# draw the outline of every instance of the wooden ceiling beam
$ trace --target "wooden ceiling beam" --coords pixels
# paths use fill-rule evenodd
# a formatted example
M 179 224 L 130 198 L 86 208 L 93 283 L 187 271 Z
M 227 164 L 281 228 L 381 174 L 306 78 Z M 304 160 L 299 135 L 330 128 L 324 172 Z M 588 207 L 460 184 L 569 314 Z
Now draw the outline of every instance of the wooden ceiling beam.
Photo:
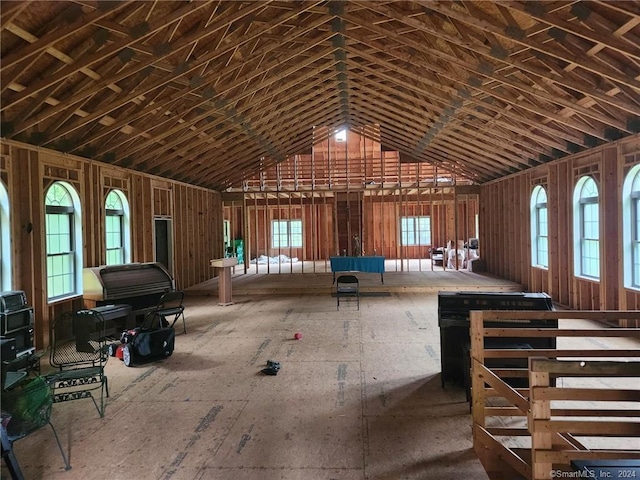
M 57 92 L 66 86 L 63 82 L 53 85 L 37 94 L 27 102 L 23 109 L 12 118 L 12 122 L 15 124 L 19 124 L 23 122 L 43 106 L 42 105 L 47 99 L 54 98 Z M 85 55 L 93 53 L 98 47 L 94 42 L 85 42 L 73 51 L 73 56 Z M 84 86 L 91 81 L 91 77 L 87 76 L 84 80 Z M 68 62 L 72 62 L 72 58 L 69 58 Z M 121 93 L 118 88 L 118 93 Z
M 296 116 L 289 115 L 285 112 L 276 111 L 272 112 L 274 119 L 280 117 L 280 120 L 289 118 L 291 122 L 283 123 L 280 129 L 274 132 L 271 136 L 277 143 L 282 144 L 287 154 L 291 154 L 286 149 L 288 144 L 286 138 L 295 138 L 299 131 L 308 127 L 307 119 L 304 112 L 309 111 L 315 113 L 319 111 L 317 107 L 323 102 L 327 103 L 327 99 L 320 95 L 313 101 L 306 100 L 302 97 L 300 100 L 303 107 L 296 110 Z M 266 130 L 268 126 L 266 123 L 267 119 L 264 119 L 263 134 L 267 134 Z M 325 91 L 328 92 L 330 88 L 326 86 Z M 265 151 L 260 154 L 265 156 Z M 259 124 L 256 128 L 260 128 Z M 229 138 L 233 139 L 233 135 Z M 236 136 L 239 134 L 236 132 Z
M 514 128 L 514 123 L 505 123 L 500 127 L 513 131 L 512 135 L 503 137 L 505 141 L 495 140 L 504 148 L 515 148 L 526 151 L 535 151 L 538 153 L 549 153 L 549 148 L 564 149 L 566 145 L 556 142 L 549 142 L 549 140 L 540 138 L 536 135 L 532 135 L 529 130 Z M 371 83 L 372 87 L 368 88 L 363 83 L 359 86 L 366 88 L 372 98 L 380 97 L 381 91 L 388 91 L 390 95 L 403 98 L 408 102 L 415 104 L 421 105 L 421 101 L 399 89 L 393 89 L 381 83 L 376 82 L 373 78 L 363 76 L 361 81 Z M 494 135 L 499 134 L 499 129 L 496 129 L 494 124 L 490 126 L 484 123 L 477 122 L 468 130 L 477 134 L 490 134 Z M 429 124 L 433 120 L 432 115 L 428 118 L 416 116 L 414 120 L 416 124 Z M 423 104 L 424 108 L 432 111 L 439 116 L 443 113 L 444 108 Z M 456 117 L 455 119 L 462 125 L 468 124 L 470 120 Z M 515 140 L 513 134 L 518 134 L 524 136 L 519 141 Z M 395 101 L 390 97 L 381 97 L 383 101 L 388 102 Z M 488 115 L 484 115 L 486 121 L 493 120 Z M 545 147 L 538 145 L 544 141 Z M 468 109 L 463 109 L 462 113 L 468 112 Z
M 412 155 L 413 145 L 406 142 L 406 138 L 403 126 L 399 131 L 391 124 L 383 124 L 380 129 L 381 141 L 384 144 L 392 147 L 399 151 Z M 468 163 L 466 167 L 453 169 L 453 172 L 463 175 L 470 178 L 475 177 L 474 172 L 481 170 L 491 174 L 484 178 L 494 178 L 495 172 L 490 168 L 488 163 L 471 159 Z M 431 152 L 423 151 L 419 156 L 421 161 L 427 162 L 436 165 L 444 165 L 444 159 L 440 156 L 433 155 Z M 361 125 L 379 122 L 379 118 L 375 118 L 366 111 L 362 110 L 357 117 L 363 119 L 355 124 Z M 469 166 L 475 166 L 477 170 L 472 171 Z
M 463 107 L 460 110 L 465 117 L 459 120 L 466 123 L 474 122 L 467 117 L 471 115 L 479 120 L 476 123 L 478 132 L 482 132 L 486 131 L 493 132 L 496 126 L 503 128 L 512 133 L 509 137 L 513 142 L 514 137 L 517 142 L 528 142 L 529 147 L 546 152 L 553 148 L 566 152 L 566 142 L 553 140 L 552 138 L 542 136 L 531 130 L 530 126 L 527 128 L 522 127 L 514 118 L 503 120 L 496 116 L 492 116 L 469 107 Z M 443 110 L 439 108 L 437 113 L 441 114 Z M 377 88 L 384 88 L 382 85 Z
M 498 36 L 532 49 L 546 55 L 548 55 L 567 63 L 574 63 L 584 70 L 606 78 L 613 82 L 628 86 L 640 90 L 640 82 L 634 78 L 620 73 L 612 69 L 594 65 L 593 62 L 585 61 L 585 58 L 571 58 L 548 42 L 546 43 L 531 38 L 521 39 L 514 35 L 508 33 L 504 26 L 499 25 L 495 25 L 486 21 L 476 19 L 469 15 L 456 10 L 443 4 L 424 0 L 418 0 L 418 3 L 429 9 L 449 17 L 454 18 L 476 28 L 489 31 Z
M 566 32 L 586 40 L 596 45 L 611 49 L 627 57 L 636 59 L 636 61 L 640 61 L 640 51 L 638 39 L 627 41 L 623 38 L 610 35 L 611 30 L 607 29 L 605 34 L 603 30 L 596 30 L 586 27 L 575 21 L 571 21 L 564 17 L 556 10 L 552 15 L 545 11 L 544 4 L 540 4 L 538 8 L 527 8 L 525 4 L 515 1 L 510 0 L 499 3 L 500 5 L 527 15 L 532 18 L 551 27 L 555 27 Z M 580 8 L 589 10 L 589 2 L 581 4 Z M 591 15 L 590 11 L 587 15 Z
M 30 96 L 51 85 L 61 81 L 98 62 L 116 55 L 131 44 L 142 41 L 156 32 L 170 25 L 185 16 L 192 14 L 209 5 L 206 1 L 186 4 L 171 14 L 149 24 L 147 33 L 139 37 L 128 37 L 113 43 L 90 56 L 84 57 L 60 70 L 55 74 L 33 83 L 9 100 L 6 105 L 0 106 L 3 110 L 23 101 Z M 132 71 L 128 71 L 110 79 L 102 79 L 102 83 L 98 84 L 96 88 L 101 89 L 105 86 L 119 81 L 151 65 L 155 61 L 153 58 L 144 62 L 139 62 L 138 67 Z M 75 94 L 65 101 L 76 103 L 81 99 Z M 89 96 L 96 92 L 90 90 L 81 94 Z M 185 43 L 184 37 L 175 43 Z M 199 37 L 202 33 L 198 32 L 191 35 Z
M 246 156 L 244 160 L 227 166 L 225 171 L 218 172 L 217 169 L 208 169 L 211 173 L 207 180 L 215 184 L 221 184 L 226 177 L 229 180 L 222 186 L 225 188 L 232 186 L 239 185 L 244 180 L 259 173 L 259 171 L 277 163 L 273 159 L 266 158 L 264 167 L 255 164 L 255 160 L 252 161 L 251 156 Z M 330 122 L 331 118 L 317 116 L 318 112 L 316 109 L 314 118 L 303 116 L 300 123 L 308 125 Z M 311 133 L 307 131 L 306 135 L 298 135 L 298 145 L 304 145 L 304 147 L 297 146 L 294 144 L 289 146 L 289 151 L 294 151 L 298 148 L 306 148 L 311 138 Z M 260 156 L 260 152 L 256 150 L 253 154 L 256 158 Z
M 484 76 L 504 85 L 508 85 L 521 91 L 567 108 L 571 108 L 577 112 L 595 119 L 605 124 L 616 128 L 623 131 L 627 130 L 626 122 L 617 118 L 613 118 L 600 114 L 592 109 L 586 108 L 581 106 L 574 101 L 565 100 L 559 96 L 550 94 L 538 88 L 534 88 L 519 81 L 515 81 L 506 76 L 496 75 L 495 73 L 481 72 L 482 64 L 473 65 L 463 62 L 462 66 L 474 74 L 480 76 Z M 424 68 L 436 71 L 439 74 L 449 79 L 453 82 L 459 79 L 459 77 L 454 77 L 446 70 L 434 65 L 429 65 L 425 64 Z M 480 91 L 491 97 L 497 97 L 495 88 L 487 88 L 483 86 L 474 87 L 465 82 L 467 88 Z M 414 56 L 412 53 L 405 54 L 399 53 L 396 49 L 394 56 L 409 63 L 416 60 L 412 60 Z M 420 50 L 421 46 L 416 42 L 410 42 L 404 39 L 408 46 L 415 50 Z M 436 51 L 429 49 L 424 52 L 428 55 L 434 54 L 437 55 Z M 383 51 L 382 47 L 370 42 L 369 45 Z M 553 117 L 557 121 L 567 117 L 561 116 Z M 589 134 L 600 133 L 594 130 Z M 392 36 L 395 34 L 391 33 L 388 35 Z
M 497 61 L 506 66 L 514 68 L 526 74 L 530 74 L 540 78 L 560 85 L 574 91 L 611 105 L 635 115 L 639 114 L 637 105 L 618 99 L 614 96 L 603 93 L 593 88 L 587 88 L 590 84 L 579 78 L 566 72 L 554 75 L 547 70 L 539 67 L 536 62 L 529 61 L 520 61 L 508 55 L 504 58 L 498 58 L 489 45 L 475 43 L 465 43 L 459 38 L 446 32 L 440 31 L 434 28 L 430 28 L 427 24 L 415 19 L 405 17 L 390 8 L 375 9 L 385 15 L 397 21 L 409 24 L 428 34 L 441 39 L 446 42 L 455 44 L 463 48 L 479 54 L 493 62 Z M 363 28 L 369 29 L 371 25 L 363 25 Z M 525 43 L 524 49 L 530 51 Z M 351 0 L 357 2 L 362 0 Z
M 290 128 L 296 129 L 293 135 L 287 135 L 287 128 L 283 128 L 282 138 L 296 138 L 295 142 L 287 147 L 289 157 L 296 148 L 295 143 L 299 144 L 308 145 L 311 141 L 311 135 L 309 134 L 307 125 L 324 124 L 331 121 L 322 111 L 314 108 L 308 108 L 296 118 L 289 117 L 292 123 L 287 126 Z M 244 154 L 243 159 L 238 160 L 236 159 L 231 167 L 233 169 L 237 167 L 244 168 L 249 168 L 252 161 L 252 157 L 256 158 L 265 156 L 263 151 L 257 150 L 253 150 L 248 154 Z M 226 172 L 219 172 L 216 165 L 216 174 L 210 177 L 214 182 L 218 178 L 223 178 Z M 339 114 L 333 117 L 336 118 Z
M 236 137 L 237 137 L 243 133 L 236 129 L 234 132 L 228 131 L 232 134 L 228 136 L 224 139 L 231 141 Z M 230 158 L 235 158 L 236 155 L 239 155 L 238 151 L 225 151 L 225 155 Z M 153 167 L 159 167 L 163 163 L 167 163 L 164 161 L 160 162 L 155 162 Z M 264 151 L 257 150 L 256 155 L 264 155 Z M 239 142 L 239 145 L 248 145 L 248 142 Z M 194 153 L 190 152 L 184 155 L 188 155 L 192 158 Z
M 29 3 L 24 1 L 3 1 L 0 10 L 0 29 L 2 30 L 6 29 L 8 24 L 13 23 L 14 20 L 20 16 L 29 5 Z
M 443 100 L 449 105 L 456 99 L 462 102 L 462 109 L 470 109 L 473 115 L 475 113 L 472 105 L 476 108 L 481 107 L 508 116 L 512 116 L 509 112 L 497 107 L 486 100 L 478 99 L 468 100 L 459 96 L 458 89 L 449 88 L 451 97 L 443 97 Z M 379 65 L 389 69 L 394 69 L 397 75 L 403 75 L 413 80 L 413 81 L 422 83 L 429 87 L 438 87 L 434 83 L 425 78 L 424 75 L 420 75 L 378 58 L 377 61 Z M 536 125 L 536 128 L 540 129 L 554 136 L 561 138 L 567 134 L 545 125 Z M 417 84 L 410 87 L 419 91 L 427 96 L 431 96 L 433 92 Z M 376 58 L 367 53 L 360 51 L 354 53 L 358 55 L 372 58 Z M 579 144 L 584 140 L 574 135 L 571 140 Z M 378 72 L 378 75 L 393 80 L 391 76 Z
M 197 69 L 212 59 L 215 58 L 232 49 L 230 46 L 224 49 L 216 50 L 200 58 L 184 69 L 186 71 L 176 72 L 169 76 L 164 76 L 145 88 L 137 90 L 126 95 L 119 99 L 118 102 L 111 102 L 95 112 L 80 119 L 68 130 L 64 133 L 65 135 L 110 112 L 117 109 L 141 96 L 146 95 L 150 92 L 158 88 L 162 88 L 173 79 L 190 73 Z M 42 121 L 53 112 L 49 111 L 35 117 L 24 124 L 16 127 L 17 132 L 23 131 L 30 126 Z M 279 21 L 284 22 L 291 16 L 305 9 L 297 9 L 290 12 L 285 16 L 281 16 Z M 100 90 L 100 85 L 93 89 L 89 89 L 94 93 Z M 131 69 L 126 73 L 118 76 L 124 78 L 129 75 Z M 190 93 L 202 87 L 190 87 Z M 76 96 L 78 97 L 89 94 L 89 92 L 85 91 Z M 254 32 L 254 37 L 258 37 L 261 31 Z M 264 28 L 265 31 L 272 28 L 269 26 Z M 310 48 L 309 45 L 301 48 L 304 49 Z M 133 68 L 137 71 L 141 70 L 137 67 Z M 250 38 L 246 38 L 245 42 L 250 40 Z M 211 76 L 216 75 L 212 72 Z
M 377 113 L 378 118 L 384 118 L 385 123 L 381 124 L 381 131 L 386 132 L 392 131 L 391 126 L 394 126 L 393 131 L 399 132 L 402 138 L 396 140 L 404 142 L 408 139 L 406 133 L 406 126 L 402 125 L 400 117 L 396 117 L 397 121 L 389 121 L 389 117 L 393 120 L 394 117 L 386 113 L 386 108 L 380 108 L 370 105 L 368 111 L 371 112 Z M 484 151 L 474 151 L 475 156 L 470 160 L 470 164 L 474 164 L 478 167 L 489 163 L 485 161 L 490 158 L 496 162 L 501 164 L 505 162 L 505 160 L 497 156 Z M 400 150 L 410 155 L 412 154 L 410 146 L 409 148 L 410 143 L 407 142 L 405 147 Z M 413 141 L 417 144 L 416 140 L 420 138 L 421 132 L 417 131 Z M 368 107 L 365 101 L 361 106 L 363 110 Z M 478 161 L 479 157 L 483 159 L 482 161 Z M 425 152 L 420 152 L 422 156 Z M 511 167 L 509 164 L 507 169 Z
M 197 149 L 202 145 L 208 142 L 208 138 L 202 138 L 198 140 L 193 139 L 199 135 L 195 132 L 176 140 L 181 142 L 169 147 L 176 148 L 172 152 L 173 155 L 182 155 Z M 301 97 L 291 101 L 290 108 L 298 108 L 299 105 L 308 105 L 319 106 L 319 102 L 326 101 L 322 97 L 318 101 L 318 105 L 314 105 L 310 100 L 314 96 L 321 96 L 334 88 L 328 85 L 323 88 L 318 89 L 308 93 Z M 264 121 L 275 120 L 280 117 L 287 117 L 287 113 L 278 108 L 274 108 L 270 113 L 270 117 L 260 120 Z M 222 122 L 216 122 L 207 126 L 201 133 L 208 135 L 210 130 L 215 131 Z M 161 166 L 166 161 L 156 157 L 156 161 L 149 165 L 156 167 Z M 249 108 L 245 107 L 245 109 L 238 112 L 246 117 Z M 147 158 L 140 158 L 141 161 L 150 161 L 155 157 L 151 156 Z M 256 121 L 252 120 L 252 123 L 259 132 L 260 128 Z M 312 82 L 310 87 L 315 88 L 315 83 L 321 84 L 324 80 L 317 82 Z M 261 133 L 266 134 L 263 129 Z
M 491 149 L 493 145 L 491 143 L 487 143 L 482 147 L 479 146 L 481 142 L 471 141 L 465 144 L 454 140 L 453 144 L 461 143 L 460 148 L 467 151 L 468 154 L 474 154 L 478 157 L 483 157 L 483 163 L 489 161 L 493 165 L 499 165 L 504 164 L 508 168 L 513 168 L 513 163 L 519 163 L 522 161 L 514 156 L 509 159 L 495 154 Z M 434 138 L 434 142 L 441 141 L 448 143 L 452 141 L 452 136 L 444 133 L 444 130 L 439 137 Z M 390 122 L 402 133 L 405 140 L 407 137 L 405 133 L 407 127 L 403 127 L 402 121 Z M 369 108 L 376 112 L 381 116 L 385 116 L 385 112 L 389 107 L 381 108 L 369 106 Z M 417 144 L 422 133 L 417 131 L 413 141 Z M 411 156 L 411 150 L 405 148 L 402 150 Z M 366 108 L 366 102 L 362 102 L 361 106 L 363 110 Z M 353 100 L 361 102 L 358 98 Z M 387 115 L 386 120 L 391 116 Z M 387 127 L 388 124 L 382 125 Z
M 135 0 L 121 0 L 123 1 L 104 3 L 110 7 L 106 9 L 97 8 L 92 12 L 81 16 L 74 21 L 50 33 L 45 35 L 26 46 L 15 50 L 13 53 L 2 59 L 1 71 L 5 71 L 13 66 L 45 51 L 49 51 L 57 43 L 104 18 L 105 18 L 134 4 Z M 6 28 L 3 24 L 3 29 Z
M 273 83 L 279 81 L 280 79 L 292 74 L 296 71 L 301 69 L 308 64 L 310 65 L 330 54 L 333 48 L 329 47 L 319 53 L 314 55 L 306 60 L 307 61 L 292 66 L 283 71 L 281 75 L 277 77 L 270 78 L 268 83 Z M 150 148 L 152 143 L 156 142 L 160 139 L 176 133 L 179 129 L 173 129 L 163 132 L 152 140 L 136 146 L 134 150 L 137 151 Z M 197 115 L 188 122 L 194 123 L 210 115 L 210 111 L 205 112 L 207 113 Z M 216 92 L 219 94 L 215 97 L 218 99 L 224 98 L 224 92 Z M 238 83 L 244 83 L 246 79 L 238 80 Z M 256 76 L 256 74 L 252 72 L 251 76 Z M 216 106 L 216 110 L 220 110 L 220 108 Z M 258 87 L 261 88 L 265 86 L 263 85 Z M 216 101 L 213 98 L 212 101 Z M 228 98 L 226 101 L 229 102 Z M 273 67 L 270 66 L 269 69 Z
M 178 40 L 174 44 L 176 50 L 169 49 L 169 53 L 158 55 L 154 55 L 144 62 L 139 62 L 132 67 L 119 74 L 114 78 L 110 79 L 113 84 L 126 78 L 131 76 L 152 65 L 155 66 L 159 58 L 164 58 L 174 53 L 185 46 L 189 45 L 189 42 L 207 35 L 201 31 L 197 31 L 196 33 Z M 103 88 L 102 83 L 96 86 L 82 91 L 81 95 L 91 96 L 98 92 Z M 38 123 L 46 118 L 47 115 L 55 114 L 55 111 L 49 111 L 38 116 L 34 121 Z M 132 96 L 127 97 L 126 101 L 133 101 L 138 97 L 143 95 L 143 93 L 137 92 Z M 177 77 L 174 73 L 167 81 L 161 82 L 160 87 L 166 84 L 176 80 Z M 55 103 L 57 109 L 65 108 L 64 103 L 60 102 Z M 242 10 L 243 14 L 254 10 L 259 7 L 254 6 L 254 8 Z M 194 70 L 205 62 L 199 62 L 189 71 Z M 224 25 L 222 23 L 212 30 L 216 31 Z M 99 110 L 92 118 L 103 114 Z M 228 50 L 221 51 L 216 52 L 222 54 Z M 229 17 L 225 17 L 225 21 L 229 21 Z M 237 18 L 232 15 L 231 20 Z M 76 98 L 80 94 L 76 93 Z M 208 34 L 214 33 L 210 31 Z M 182 72 L 185 74 L 190 72 Z M 121 102 L 118 107 L 122 105 Z

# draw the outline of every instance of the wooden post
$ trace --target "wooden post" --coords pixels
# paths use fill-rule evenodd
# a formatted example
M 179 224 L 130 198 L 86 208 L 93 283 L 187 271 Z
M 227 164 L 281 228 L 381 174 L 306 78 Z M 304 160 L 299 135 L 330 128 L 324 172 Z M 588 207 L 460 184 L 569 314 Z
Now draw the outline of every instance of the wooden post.
M 472 414 L 474 429 L 476 425 L 484 427 L 485 425 L 484 413 L 485 403 L 485 383 L 477 366 L 484 364 L 484 358 L 483 311 L 470 311 L 470 333 L 471 347 L 470 351 L 471 359 L 471 388 Z
M 529 357 L 529 376 L 530 408 L 528 422 L 528 426 L 531 437 L 531 454 L 532 480 L 546 480 L 551 479 L 552 467 L 551 463 L 543 462 L 538 459 L 539 450 L 551 450 L 553 441 L 551 432 L 544 432 L 536 429 L 536 420 L 550 420 L 551 416 L 551 404 L 550 400 L 536 398 L 540 388 L 549 388 L 550 384 L 550 376 L 548 372 L 536 371 L 536 364 L 545 358 L 533 357 Z

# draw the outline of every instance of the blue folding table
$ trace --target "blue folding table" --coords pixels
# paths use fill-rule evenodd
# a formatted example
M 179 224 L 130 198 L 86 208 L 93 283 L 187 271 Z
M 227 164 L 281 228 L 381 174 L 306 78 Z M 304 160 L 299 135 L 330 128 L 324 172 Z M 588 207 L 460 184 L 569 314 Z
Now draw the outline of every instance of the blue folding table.
M 381 277 L 381 282 L 384 283 L 383 275 L 384 273 L 384 265 L 385 257 L 381 256 L 336 256 L 334 257 L 330 257 L 331 269 L 333 273 L 333 281 L 335 284 L 335 272 L 345 272 L 354 271 L 363 272 L 380 273 Z

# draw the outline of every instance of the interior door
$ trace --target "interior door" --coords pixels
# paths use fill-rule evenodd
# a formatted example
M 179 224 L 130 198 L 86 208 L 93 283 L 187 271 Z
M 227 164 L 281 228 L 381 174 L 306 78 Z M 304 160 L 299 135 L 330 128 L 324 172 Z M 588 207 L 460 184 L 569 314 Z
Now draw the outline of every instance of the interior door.
M 165 266 L 169 272 L 173 275 L 172 266 L 172 223 L 170 218 L 155 218 L 155 261 Z

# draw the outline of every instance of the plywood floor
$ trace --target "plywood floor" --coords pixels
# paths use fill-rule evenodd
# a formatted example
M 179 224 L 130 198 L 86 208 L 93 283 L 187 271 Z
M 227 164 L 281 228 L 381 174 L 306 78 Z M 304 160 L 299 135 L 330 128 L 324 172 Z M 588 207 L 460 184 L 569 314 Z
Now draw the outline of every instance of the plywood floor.
M 412 292 L 433 293 L 441 290 L 456 291 L 519 291 L 523 288 L 520 284 L 499 278 L 487 273 L 464 270 L 452 270 L 434 266 L 432 271 L 430 260 L 385 260 L 385 274 L 355 272 L 359 279 L 362 292 L 379 292 L 402 293 Z M 267 275 L 267 265 L 259 265 L 259 273 L 255 273 L 255 265 L 251 265 L 245 274 L 243 266 L 236 266 L 232 277 L 233 293 L 240 295 L 271 294 L 314 294 L 325 295 L 331 293 L 333 287 L 333 276 L 327 262 L 299 262 L 295 264 L 278 264 L 269 266 L 270 270 Z M 196 295 L 218 295 L 218 277 L 186 289 L 187 294 Z M 403 266 L 404 270 L 395 269 Z
M 329 293 L 317 294 L 309 276 L 310 294 L 286 295 L 234 294 L 235 305 L 220 307 L 215 296 L 187 296 L 187 335 L 178 335 L 174 355 L 160 362 L 128 368 L 114 358 L 107 365 L 111 393 L 103 420 L 88 399 L 54 405 L 53 421 L 71 458 L 72 470 L 65 472 L 48 427 L 15 443 L 15 451 L 27 479 L 171 479 L 262 480 L 463 479 L 480 480 L 488 478 L 472 451 L 470 414 L 462 388 L 440 386 L 440 355 L 436 293 L 393 291 L 386 296 L 362 297 L 359 312 L 353 302 L 336 309 L 336 301 Z M 282 363 L 278 376 L 265 376 L 260 372 L 269 358 Z M 274 277 L 254 280 L 264 292 Z M 295 331 L 304 334 L 302 340 L 293 340 Z M 322 282 L 330 281 L 330 274 L 323 274 Z M 390 277 L 385 276 L 385 285 L 391 285 Z

